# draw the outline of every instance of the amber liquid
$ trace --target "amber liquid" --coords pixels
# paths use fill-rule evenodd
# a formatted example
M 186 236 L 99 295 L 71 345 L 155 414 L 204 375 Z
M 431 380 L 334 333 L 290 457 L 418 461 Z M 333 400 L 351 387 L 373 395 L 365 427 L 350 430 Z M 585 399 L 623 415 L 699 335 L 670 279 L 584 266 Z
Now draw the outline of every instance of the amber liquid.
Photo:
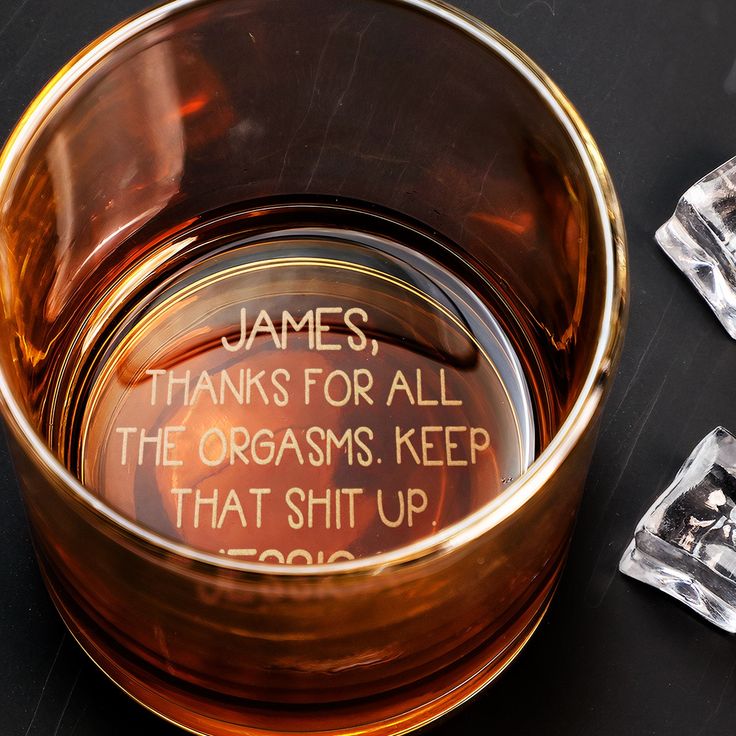
M 526 469 L 535 453 L 535 409 L 520 360 L 498 317 L 461 275 L 447 248 L 428 234 L 376 214 L 321 205 L 281 205 L 207 215 L 169 231 L 167 237 L 145 245 L 146 260 L 105 288 L 105 296 L 71 344 L 84 345 L 83 358 L 58 380 L 47 406 L 62 417 L 51 426 L 70 429 L 54 437 L 70 468 L 110 506 L 158 534 L 208 552 L 275 564 L 321 564 L 386 552 L 433 534 L 483 507 Z
M 36 548 L 53 598 L 74 636 L 108 675 L 147 707 L 199 734 L 395 735 L 426 723 L 469 697 L 503 669 L 537 626 L 558 579 L 589 459 L 595 416 L 580 412 L 533 480 L 494 515 L 486 507 L 509 491 L 570 415 L 593 368 L 611 371 L 612 344 L 604 355 L 610 278 L 624 291 L 623 260 L 610 259 L 607 220 L 619 217 L 601 162 L 575 118 L 525 59 L 465 21 L 447 26 L 452 14 L 396 3 L 280 2 L 183 3 L 109 36 L 63 76 L 34 108 L 4 159 L 0 232 L 4 306 L 2 372 L 34 431 L 96 498 L 59 472 L 33 437 L 11 427 Z M 584 406 L 594 408 L 608 383 L 602 377 Z M 452 529 L 476 513 L 480 523 Z

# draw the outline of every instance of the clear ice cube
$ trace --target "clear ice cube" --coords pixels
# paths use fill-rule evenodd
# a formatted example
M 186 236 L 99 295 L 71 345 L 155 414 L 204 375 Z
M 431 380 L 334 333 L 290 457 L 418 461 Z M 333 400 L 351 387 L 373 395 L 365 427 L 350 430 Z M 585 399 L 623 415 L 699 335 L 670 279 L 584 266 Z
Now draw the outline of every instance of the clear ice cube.
M 672 483 L 652 505 L 638 524 L 632 541 L 626 550 L 619 565 L 621 572 L 656 587 L 681 601 L 721 628 L 736 634 L 736 438 L 724 427 L 717 427 L 700 442 L 678 472 Z
M 736 339 L 736 158 L 732 158 L 688 189 L 679 201 L 672 217 L 658 229 L 655 238 L 664 251 L 688 278 L 705 299 L 731 337 Z

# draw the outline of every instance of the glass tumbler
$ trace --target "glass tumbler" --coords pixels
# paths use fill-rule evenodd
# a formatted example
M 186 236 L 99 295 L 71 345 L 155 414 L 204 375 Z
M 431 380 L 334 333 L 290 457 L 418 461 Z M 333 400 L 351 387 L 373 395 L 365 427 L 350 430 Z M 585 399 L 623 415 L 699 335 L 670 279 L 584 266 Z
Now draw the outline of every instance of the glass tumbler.
M 162 717 L 201 734 L 402 734 L 424 725 L 466 700 L 500 673 L 529 638 L 546 610 L 563 565 L 594 442 L 597 422 L 623 338 L 627 287 L 625 238 L 618 204 L 599 152 L 577 114 L 555 85 L 519 50 L 480 22 L 444 4 L 427 0 L 176 0 L 134 17 L 94 42 L 55 76 L 26 111 L 0 155 L 0 401 L 43 575 L 63 620 L 87 654 L 124 691 Z M 270 393 L 249 373 L 259 407 L 246 407 L 233 371 L 270 366 Z M 327 404 L 288 405 L 286 383 L 304 372 L 306 388 L 324 389 Z M 246 501 L 274 506 L 279 487 L 291 513 L 269 527 Z M 247 422 L 278 422 L 299 425 L 287 443 L 283 427 L 257 443 Z M 186 462 L 214 468 L 221 496 L 205 472 L 175 488 Z M 244 425 L 224 431 L 226 392 Z M 300 450 L 308 424 L 321 449 Z M 198 445 L 181 440 L 203 416 Z M 379 498 L 345 483 L 384 488 Z M 202 365 L 218 362 L 220 386 Z M 234 492 L 240 482 L 252 487 L 247 498 Z M 325 432 L 330 422 L 354 433 Z M 325 460 L 324 442 L 340 461 Z

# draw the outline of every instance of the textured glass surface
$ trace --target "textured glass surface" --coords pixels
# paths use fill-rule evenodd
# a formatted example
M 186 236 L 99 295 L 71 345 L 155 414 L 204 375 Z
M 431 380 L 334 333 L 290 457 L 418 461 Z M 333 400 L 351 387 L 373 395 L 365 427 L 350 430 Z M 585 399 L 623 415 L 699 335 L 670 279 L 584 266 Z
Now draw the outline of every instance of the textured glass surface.
M 673 216 L 659 228 L 655 237 L 661 247 L 700 292 L 732 338 L 736 338 L 736 158 L 732 158 L 687 190 L 678 203 Z
M 621 560 L 620 569 L 623 573 L 656 587 L 681 601 L 721 628 L 736 634 L 736 438 L 723 427 L 717 427 L 700 442 L 680 470 L 671 484 L 650 508 L 638 524 L 634 537 Z

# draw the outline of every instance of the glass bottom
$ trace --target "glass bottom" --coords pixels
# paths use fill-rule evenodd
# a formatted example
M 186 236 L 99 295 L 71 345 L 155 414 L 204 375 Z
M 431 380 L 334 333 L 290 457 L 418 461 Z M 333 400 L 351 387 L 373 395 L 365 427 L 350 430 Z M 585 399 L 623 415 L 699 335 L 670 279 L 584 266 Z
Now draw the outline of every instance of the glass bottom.
M 67 595 L 47 558 L 42 553 L 38 554 L 42 573 L 54 603 L 68 629 L 83 650 L 107 677 L 129 696 L 154 714 L 192 733 L 205 736 L 352 736 L 357 733 L 367 736 L 402 736 L 428 725 L 463 704 L 498 677 L 520 652 L 541 623 L 556 589 L 566 556 L 565 552 L 518 611 L 510 617 L 507 628 L 437 675 L 395 692 L 340 704 L 302 707 L 284 704 L 268 709 L 258 703 L 223 697 L 217 693 L 194 689 L 163 672 L 152 672 L 145 662 L 135 661 L 108 640 L 94 620 Z
M 70 428 L 55 440 L 71 470 L 110 507 L 163 537 L 199 550 L 258 563 L 309 565 L 349 560 L 391 551 L 437 533 L 482 508 L 526 470 L 536 453 L 535 401 L 522 366 L 534 363 L 505 331 L 503 316 L 489 298 L 494 292 L 451 247 L 427 232 L 363 205 L 265 203 L 254 208 L 203 214 L 140 246 L 141 255 L 130 268 L 110 281 L 102 298 L 71 340 L 69 355 L 81 345 L 80 359 L 66 359 L 48 407 L 60 416 L 48 426 Z

